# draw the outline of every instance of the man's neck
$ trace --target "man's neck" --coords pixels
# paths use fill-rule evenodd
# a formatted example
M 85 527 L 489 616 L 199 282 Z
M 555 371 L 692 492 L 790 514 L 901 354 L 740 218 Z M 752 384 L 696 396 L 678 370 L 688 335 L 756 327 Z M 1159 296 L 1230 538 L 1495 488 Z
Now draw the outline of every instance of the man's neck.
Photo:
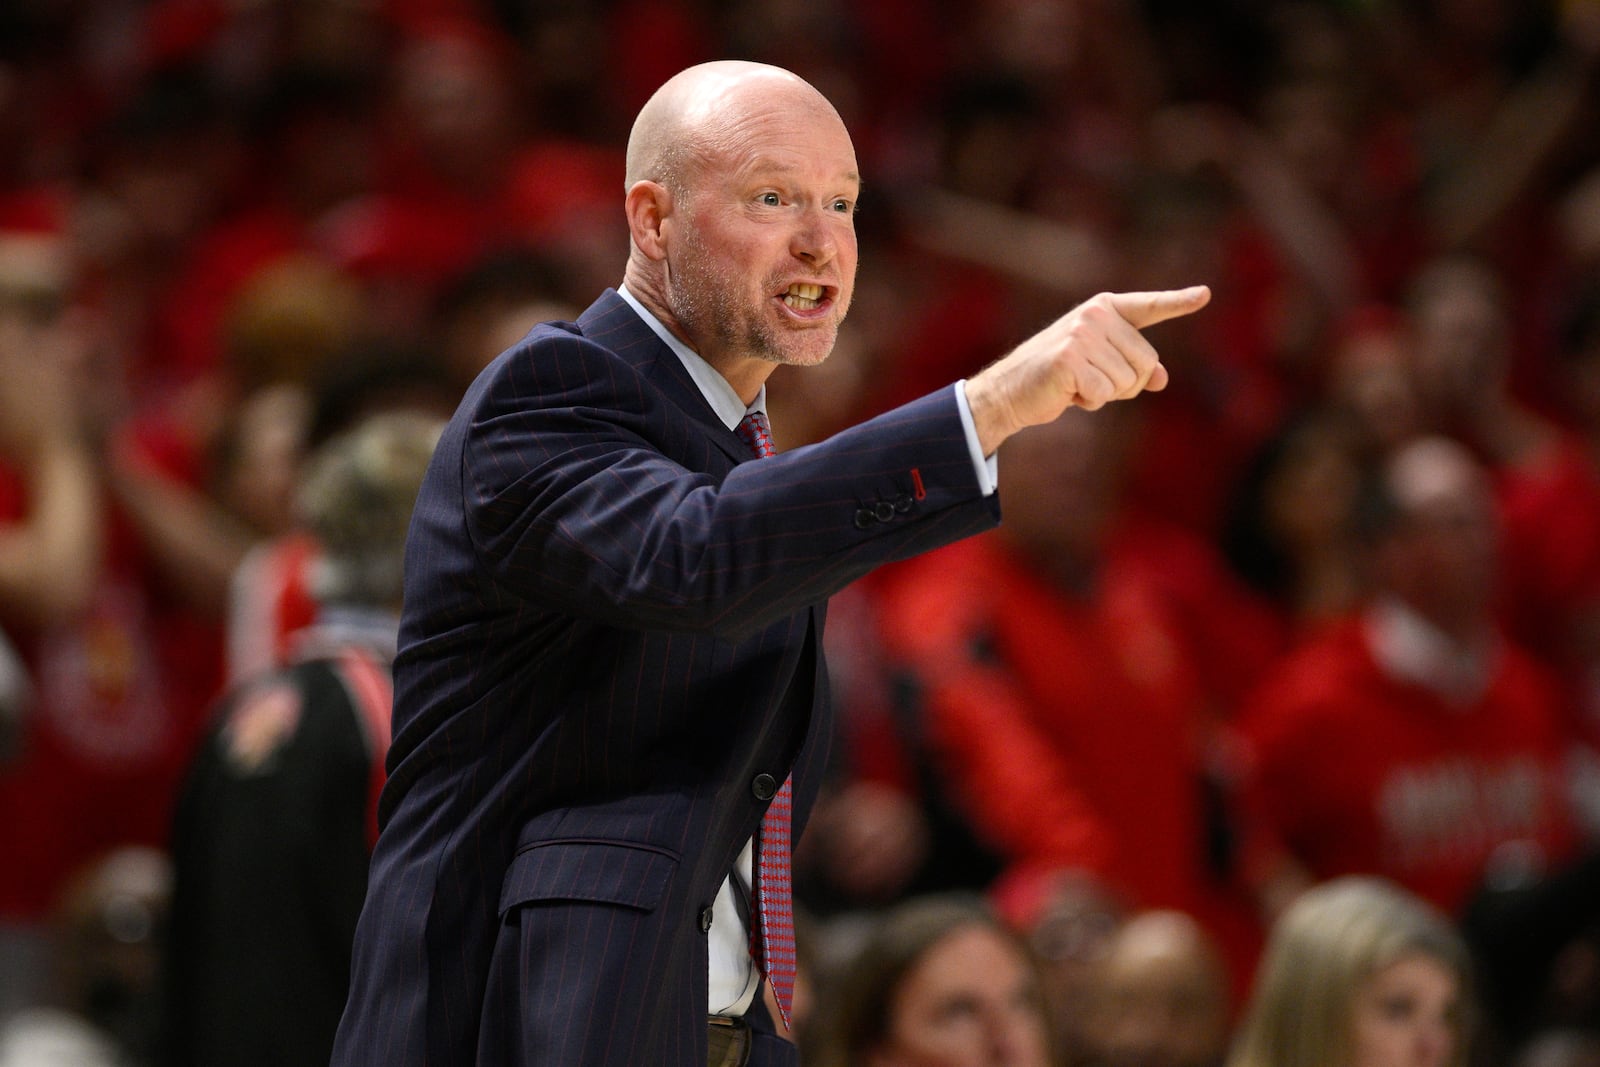
M 655 312 L 625 282 L 618 289 L 619 294 L 670 349 L 674 352 L 720 420 L 732 430 L 747 411 L 755 409 L 765 410 L 765 386 L 760 384 L 752 398 L 743 397 L 722 373 L 709 363 L 681 338 L 674 334 Z
M 680 345 L 693 353 L 725 379 L 747 407 L 755 403 L 775 365 L 766 360 L 725 353 L 708 352 L 706 346 L 690 335 L 672 311 L 656 278 L 635 268 L 635 264 L 630 260 L 619 291 L 627 291 L 636 310 L 647 315 Z

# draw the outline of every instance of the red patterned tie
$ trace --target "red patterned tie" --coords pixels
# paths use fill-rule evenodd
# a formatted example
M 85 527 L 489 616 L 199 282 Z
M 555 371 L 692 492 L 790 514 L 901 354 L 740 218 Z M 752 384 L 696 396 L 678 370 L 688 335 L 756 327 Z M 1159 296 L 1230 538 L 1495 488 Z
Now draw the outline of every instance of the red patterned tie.
M 796 970 L 791 874 L 792 780 L 786 779 L 774 796 L 762 821 L 754 870 L 755 892 L 759 921 L 757 929 L 751 929 L 752 954 L 772 988 L 784 1025 L 788 1027 Z M 776 454 L 765 413 L 747 412 L 735 430 L 759 459 Z
M 757 458 L 765 458 L 775 455 L 775 450 L 767 417 L 763 411 L 751 411 L 746 414 L 735 428 L 736 432 Z

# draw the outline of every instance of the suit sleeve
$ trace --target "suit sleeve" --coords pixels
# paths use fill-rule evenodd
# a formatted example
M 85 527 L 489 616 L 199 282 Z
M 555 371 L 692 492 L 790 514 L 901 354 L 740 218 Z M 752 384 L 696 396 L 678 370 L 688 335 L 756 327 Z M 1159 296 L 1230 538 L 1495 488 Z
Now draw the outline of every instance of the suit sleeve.
M 471 407 L 460 431 L 462 505 L 474 547 L 497 586 L 546 608 L 619 626 L 733 632 L 748 631 L 831 594 L 880 563 L 921 552 L 995 524 L 998 505 L 982 498 L 964 439 L 954 390 L 943 390 L 815 445 L 758 462 L 734 462 L 702 425 L 677 407 L 640 371 L 593 342 L 566 336 L 540 341 L 527 358 L 511 361 Z

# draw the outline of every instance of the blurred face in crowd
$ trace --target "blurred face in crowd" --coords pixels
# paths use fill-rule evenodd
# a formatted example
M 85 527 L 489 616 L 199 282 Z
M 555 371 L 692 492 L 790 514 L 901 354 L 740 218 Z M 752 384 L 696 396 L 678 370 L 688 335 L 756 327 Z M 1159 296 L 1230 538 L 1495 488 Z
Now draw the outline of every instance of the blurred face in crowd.
M 891 1004 L 886 1040 L 866 1059 L 870 1067 L 1048 1067 L 1049 1057 L 1043 1008 L 1033 971 L 1019 949 L 999 932 L 982 924 L 959 927 L 930 948 L 905 976 Z
M 1150 912 L 1135 917 L 1120 929 L 1100 970 L 1094 992 L 1098 1010 L 1093 1013 L 1092 1042 L 1107 1067 L 1205 1067 L 1221 1063 L 1228 1039 L 1228 982 L 1220 957 L 1203 930 L 1189 917 L 1177 912 Z
M 1101 972 L 1125 921 L 1121 902 L 1095 880 L 1068 875 L 1059 876 L 1039 917 L 1028 928 L 1029 945 L 1040 964 L 1043 989 L 1055 1041 L 1072 1055 L 1095 1044 L 1091 1031 L 1096 1024 L 1096 992 L 1102 980 Z
M 1357 991 L 1353 1007 L 1353 1067 L 1436 1067 L 1451 1062 L 1459 1039 L 1460 991 L 1454 971 L 1439 961 L 1423 953 L 1413 953 L 1378 970 Z
M 107 354 L 95 345 L 91 319 L 70 301 L 71 267 L 65 240 L 57 236 L 33 236 L 0 232 L 0 453 L 25 458 L 44 440 L 72 429 L 101 424 L 116 404 L 119 375 L 95 364 Z
M 1415 383 L 1436 417 L 1447 420 L 1460 412 L 1474 410 L 1500 389 L 1508 366 L 1510 329 L 1498 284 L 1489 271 L 1471 261 L 1444 261 L 1428 269 L 1419 283 L 1411 305 Z
M 217 496 L 255 531 L 265 535 L 280 535 L 293 526 L 293 498 L 297 488 L 312 411 L 310 397 L 298 386 L 283 384 L 260 390 L 243 400 L 228 430 L 228 447 L 217 478 Z
M 1342 340 L 1333 356 L 1330 385 L 1332 399 L 1354 417 L 1362 445 L 1370 451 L 1382 454 L 1390 453 L 1421 431 L 1422 415 L 1404 340 L 1397 327 L 1369 326 Z
M 639 173 L 660 175 L 665 181 L 635 182 L 629 198 L 651 197 L 660 223 L 646 240 L 647 275 L 629 274 L 629 287 L 663 317 L 666 324 L 727 378 L 743 396 L 751 397 L 774 363 L 807 366 L 821 363 L 830 353 L 851 300 L 857 260 L 854 213 L 860 185 L 853 145 L 836 111 L 812 87 L 785 72 L 746 64 L 714 64 L 681 74 L 643 111 L 630 148 L 630 180 Z
M 1348 536 L 1350 511 L 1360 478 L 1348 433 L 1342 427 L 1325 421 L 1300 427 L 1285 444 L 1283 453 L 1264 486 L 1266 518 L 1271 533 L 1291 551 L 1309 555 Z
M 1484 473 L 1467 451 L 1452 442 L 1427 438 L 1407 447 L 1390 463 L 1389 485 L 1403 516 L 1388 544 L 1384 566 L 1388 586 L 1435 624 L 1459 636 L 1468 636 L 1483 624 L 1494 594 L 1497 528 L 1491 491 Z
M 470 186 L 494 181 L 510 138 L 511 122 L 510 103 L 503 78 L 487 48 L 464 38 L 445 35 L 413 41 L 400 53 L 398 65 L 398 106 L 405 136 L 414 141 L 429 163 L 457 182 Z

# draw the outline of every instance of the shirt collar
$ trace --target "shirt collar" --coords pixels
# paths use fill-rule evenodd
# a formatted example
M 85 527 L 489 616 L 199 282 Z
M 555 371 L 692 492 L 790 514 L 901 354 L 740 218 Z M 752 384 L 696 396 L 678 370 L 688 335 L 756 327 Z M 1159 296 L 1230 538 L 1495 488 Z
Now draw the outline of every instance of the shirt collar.
M 1374 658 L 1390 676 L 1430 689 L 1448 702 L 1466 705 L 1478 699 L 1488 687 L 1497 662 L 1498 646 L 1492 639 L 1480 648 L 1459 643 L 1393 596 L 1381 596 L 1370 605 L 1364 615 L 1365 632 Z
M 747 407 L 725 378 L 713 367 L 668 330 L 665 325 L 622 285 L 618 287 L 618 293 L 640 317 L 649 328 L 675 353 L 721 421 L 733 430 L 747 413 L 758 411 L 765 413 L 765 386 L 763 385 L 754 402 Z

